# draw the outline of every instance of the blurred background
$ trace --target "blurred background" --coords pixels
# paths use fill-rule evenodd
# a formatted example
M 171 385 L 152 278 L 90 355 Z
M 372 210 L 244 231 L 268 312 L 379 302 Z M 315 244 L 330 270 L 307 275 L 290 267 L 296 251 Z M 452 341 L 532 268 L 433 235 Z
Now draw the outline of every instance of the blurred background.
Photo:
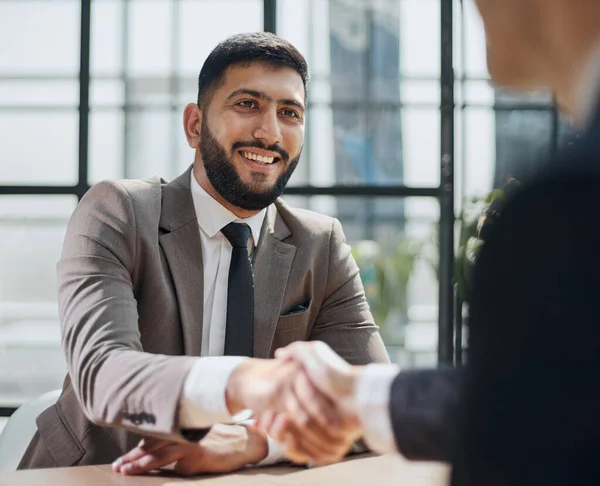
M 463 336 L 454 334 L 455 313 L 461 313 L 453 292 L 453 264 L 461 218 L 473 201 L 503 183 L 516 165 L 569 143 L 571 133 L 558 117 L 548 96 L 516 97 L 495 89 L 488 81 L 482 26 L 471 0 L 217 0 L 0 0 L 0 325 L 0 415 L 8 415 L 17 406 L 36 395 L 61 386 L 65 371 L 58 326 L 55 269 L 69 215 L 89 186 L 105 178 L 147 178 L 157 174 L 171 180 L 194 160 L 182 131 L 182 108 L 196 99 L 197 75 L 207 55 L 218 42 L 233 33 L 268 30 L 288 39 L 307 57 L 312 73 L 304 154 L 285 196 L 290 204 L 339 217 L 360 266 L 367 294 L 393 360 L 405 366 L 427 366 L 455 360 Z

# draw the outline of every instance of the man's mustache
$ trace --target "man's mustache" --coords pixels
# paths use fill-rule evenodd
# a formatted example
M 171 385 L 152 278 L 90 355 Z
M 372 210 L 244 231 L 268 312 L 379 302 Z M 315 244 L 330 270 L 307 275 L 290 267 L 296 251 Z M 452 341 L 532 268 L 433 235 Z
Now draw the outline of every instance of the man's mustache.
M 232 146 L 232 151 L 233 151 L 245 148 L 257 148 L 278 153 L 283 161 L 286 162 L 289 160 L 289 153 L 277 145 L 273 145 L 267 146 L 259 141 L 253 141 L 245 142 L 239 141 L 241 142 L 235 142 Z

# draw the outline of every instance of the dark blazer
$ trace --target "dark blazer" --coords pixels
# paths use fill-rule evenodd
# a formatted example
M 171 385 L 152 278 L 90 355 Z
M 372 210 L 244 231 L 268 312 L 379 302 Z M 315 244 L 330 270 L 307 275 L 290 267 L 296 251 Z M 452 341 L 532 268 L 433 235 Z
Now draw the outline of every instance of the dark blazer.
M 465 373 L 464 404 L 459 433 L 460 445 L 454 453 L 454 486 L 468 485 L 597 484 L 597 458 L 600 451 L 600 234 L 598 230 L 600 202 L 600 110 L 589 129 L 571 146 L 549 163 L 508 202 L 491 230 L 475 268 L 470 313 L 470 338 L 468 363 Z
M 556 158 L 547 162 L 541 172 L 528 179 L 515 175 L 523 186 L 507 201 L 487 237 L 473 274 L 473 292 L 470 299 L 468 364 L 465 369 L 416 370 L 399 374 L 393 384 L 391 396 L 391 414 L 398 451 L 412 459 L 453 462 L 453 485 L 596 484 L 589 479 L 600 451 L 600 233 L 597 229 L 600 222 L 600 111 L 589 129 Z

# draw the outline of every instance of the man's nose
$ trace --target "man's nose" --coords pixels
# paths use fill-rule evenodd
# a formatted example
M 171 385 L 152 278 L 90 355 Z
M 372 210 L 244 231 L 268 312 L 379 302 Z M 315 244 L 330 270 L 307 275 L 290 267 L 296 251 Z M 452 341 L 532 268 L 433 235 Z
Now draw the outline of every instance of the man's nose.
M 262 115 L 258 120 L 258 124 L 255 129 L 253 134 L 254 138 L 262 141 L 267 146 L 279 144 L 282 138 L 277 112 L 269 110 L 262 114 Z

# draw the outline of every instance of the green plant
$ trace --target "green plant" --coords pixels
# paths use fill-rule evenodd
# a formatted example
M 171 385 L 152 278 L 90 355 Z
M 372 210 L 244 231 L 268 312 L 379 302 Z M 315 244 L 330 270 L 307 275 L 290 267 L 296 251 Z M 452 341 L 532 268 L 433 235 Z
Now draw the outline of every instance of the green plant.
M 471 273 L 478 254 L 482 247 L 491 227 L 499 215 L 502 206 L 507 197 L 519 187 L 519 183 L 513 178 L 509 178 L 502 188 L 494 189 L 482 198 L 473 198 L 466 204 L 457 219 L 460 225 L 457 251 L 455 255 L 454 270 L 454 279 L 458 297 L 464 302 L 468 302 L 471 284 Z M 439 238 L 436 230 L 434 238 L 433 250 L 428 259 L 439 279 L 438 257 L 439 253 Z
M 462 213 L 458 250 L 455 259 L 455 280 L 458 296 L 464 303 L 468 301 L 471 285 L 471 275 L 477 256 L 489 234 L 489 230 L 498 217 L 502 207 L 508 195 L 515 191 L 519 184 L 515 179 L 509 178 L 502 188 L 493 190 L 480 200 L 473 200 L 472 203 L 476 209 L 469 217 Z
M 414 267 L 415 262 L 420 253 L 422 245 L 415 241 L 407 239 L 383 240 L 378 242 L 369 240 L 357 242 L 352 248 L 353 255 L 358 264 L 368 303 L 376 323 L 381 327 L 382 333 L 393 340 L 393 330 L 386 325 L 392 315 L 405 320 L 408 312 L 407 303 L 407 286 Z

